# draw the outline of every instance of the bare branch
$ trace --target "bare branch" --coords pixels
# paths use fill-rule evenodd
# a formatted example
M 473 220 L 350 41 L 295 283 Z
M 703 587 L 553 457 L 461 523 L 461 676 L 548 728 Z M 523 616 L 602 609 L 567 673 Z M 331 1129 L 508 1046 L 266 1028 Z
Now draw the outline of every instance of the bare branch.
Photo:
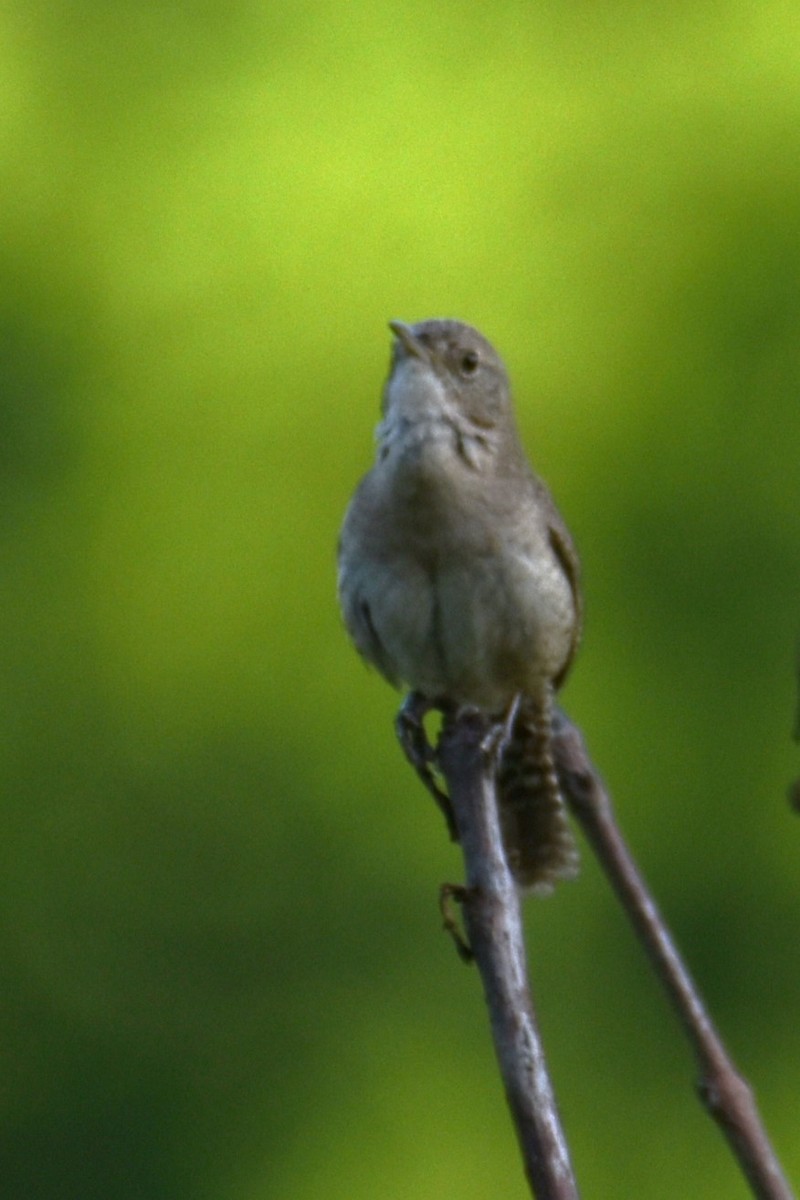
M 480 971 L 490 1018 L 496 1054 L 533 1194 L 540 1200 L 577 1200 L 578 1193 L 547 1067 L 530 994 L 518 892 L 506 862 L 496 802 L 493 762 L 489 762 L 482 746 L 488 727 L 485 719 L 474 713 L 446 721 L 438 747 L 438 762 L 444 776 L 465 859 L 467 887 L 449 889 L 449 895 L 461 902 L 470 951 Z
M 793 1200 L 793 1195 L 762 1124 L 752 1091 L 731 1060 L 664 921 L 639 872 L 615 820 L 610 798 L 591 762 L 579 730 L 560 712 L 555 722 L 553 747 L 559 778 L 567 800 L 582 827 L 636 931 L 682 1023 L 696 1057 L 700 1072 L 698 1091 L 705 1106 L 722 1129 L 757 1200 Z

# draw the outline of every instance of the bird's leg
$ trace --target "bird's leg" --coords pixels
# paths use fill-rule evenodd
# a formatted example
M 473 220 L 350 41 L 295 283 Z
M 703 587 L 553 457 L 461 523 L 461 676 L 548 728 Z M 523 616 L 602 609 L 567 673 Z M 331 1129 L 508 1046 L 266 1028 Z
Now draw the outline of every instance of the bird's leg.
M 440 886 L 439 903 L 444 929 L 452 938 L 460 958 L 467 963 L 474 961 L 474 955 L 454 915 L 451 902 L 455 901 L 458 905 L 463 905 L 468 896 L 468 889 L 462 885 L 445 883 Z
M 445 817 L 451 840 L 458 842 L 458 832 L 450 799 L 438 783 L 432 767 L 435 762 L 435 750 L 428 739 L 424 724 L 425 715 L 434 709 L 445 711 L 448 707 L 444 701 L 432 701 L 419 692 L 411 691 L 400 708 L 395 723 L 396 734 L 405 755 L 432 796 Z

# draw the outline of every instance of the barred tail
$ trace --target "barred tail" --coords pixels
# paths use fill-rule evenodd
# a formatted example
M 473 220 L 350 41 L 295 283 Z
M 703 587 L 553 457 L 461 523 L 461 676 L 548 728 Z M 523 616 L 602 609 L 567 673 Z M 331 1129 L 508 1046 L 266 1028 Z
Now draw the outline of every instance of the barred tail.
M 506 747 L 498 773 L 498 794 L 500 821 L 509 866 L 521 890 L 540 895 L 549 895 L 558 881 L 575 878 L 579 870 L 579 855 L 557 779 L 551 747 L 552 689 L 548 686 L 538 698 L 522 696 L 510 740 Z

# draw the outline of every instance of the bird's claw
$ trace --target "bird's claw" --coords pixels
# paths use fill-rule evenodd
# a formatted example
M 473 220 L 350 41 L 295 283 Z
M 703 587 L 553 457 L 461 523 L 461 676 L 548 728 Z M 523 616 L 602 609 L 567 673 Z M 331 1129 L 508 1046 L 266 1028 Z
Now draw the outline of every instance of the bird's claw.
M 512 739 L 515 724 L 521 700 L 521 693 L 516 693 L 506 711 L 499 720 L 494 722 L 481 740 L 480 747 L 486 766 L 496 769 L 500 766 L 503 757 Z

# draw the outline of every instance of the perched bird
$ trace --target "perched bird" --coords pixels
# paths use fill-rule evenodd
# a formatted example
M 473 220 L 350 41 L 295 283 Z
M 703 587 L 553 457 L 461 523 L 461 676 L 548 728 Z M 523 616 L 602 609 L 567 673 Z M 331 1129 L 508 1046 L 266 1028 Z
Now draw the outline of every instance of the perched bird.
M 383 394 L 376 463 L 359 484 L 345 517 L 339 544 L 339 597 L 345 623 L 359 653 L 393 685 L 409 687 L 427 706 L 471 706 L 509 725 L 497 773 L 499 811 L 508 863 L 521 889 L 546 894 L 557 880 L 575 876 L 579 861 L 554 769 L 551 742 L 553 698 L 569 670 L 579 641 L 581 620 L 578 559 L 572 540 L 547 488 L 528 463 L 516 428 L 506 370 L 496 351 L 477 329 L 457 321 L 435 319 L 412 325 L 390 321 L 394 339 L 390 371 Z

